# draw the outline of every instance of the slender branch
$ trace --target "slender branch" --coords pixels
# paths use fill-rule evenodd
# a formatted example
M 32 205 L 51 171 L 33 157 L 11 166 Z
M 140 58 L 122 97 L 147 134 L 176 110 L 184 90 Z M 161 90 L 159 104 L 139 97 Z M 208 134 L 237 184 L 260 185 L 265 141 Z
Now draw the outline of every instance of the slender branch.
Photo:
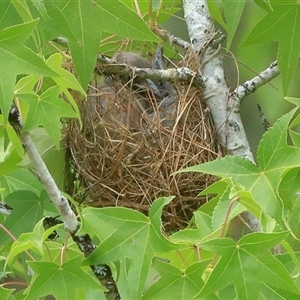
M 109 60 L 110 63 L 113 63 L 113 65 L 98 65 L 98 69 L 99 73 L 106 76 L 113 75 L 123 75 L 127 74 L 135 76 L 141 78 L 145 79 L 145 78 L 153 80 L 159 80 L 171 82 L 190 82 L 192 81 L 194 85 L 200 88 L 204 88 L 204 80 L 201 75 L 194 72 L 188 68 L 184 67 L 182 68 L 162 70 L 147 68 L 139 68 L 133 67 L 129 65 L 123 64 L 116 64 L 116 62 L 112 60 Z
M 10 215 L 13 209 L 8 205 L 5 203 L 1 201 L 0 204 L 0 214 L 6 215 Z
M 236 100 L 237 101 L 242 102 L 247 96 L 255 91 L 260 87 L 264 85 L 279 75 L 279 70 L 277 61 L 275 61 L 271 63 L 271 64 L 267 69 L 263 71 L 258 75 L 242 84 L 238 87 L 231 93 L 230 93 L 229 97 Z
M 189 49 L 190 45 L 190 43 L 189 43 L 184 40 L 180 38 L 175 36 L 165 29 L 160 26 L 156 26 L 151 28 L 154 33 L 158 35 L 162 39 L 170 42 L 170 44 L 174 44 L 179 46 L 183 48 L 185 50 Z
M 101 54 L 97 54 L 97 70 L 102 76 L 102 74 L 106 76 L 113 75 L 128 75 L 135 76 L 141 78 L 145 78 L 153 80 L 159 80 L 172 82 L 176 82 L 180 81 L 185 82 L 189 82 L 193 81 L 193 85 L 201 89 L 204 85 L 204 80 L 200 74 L 194 72 L 188 68 L 182 68 L 163 70 L 154 69 L 146 68 L 139 68 L 133 67 L 129 65 L 117 63 L 116 61 L 105 56 Z M 68 41 L 64 38 L 60 37 L 54 40 L 57 43 L 66 47 L 68 46 Z
M 39 179 L 44 186 L 52 201 L 61 216 L 67 230 L 73 235 L 77 231 L 79 224 L 76 217 L 69 204 L 67 199 L 62 194 L 59 190 L 50 173 L 40 155 L 35 145 L 28 132 L 26 131 L 24 132 L 20 132 L 19 137 L 22 144 L 28 156 L 34 167 L 36 173 Z
M 264 113 L 260 105 L 258 103 L 257 106 L 261 120 L 265 130 L 266 132 L 269 129 L 270 125 L 270 124 L 266 118 Z
M 23 123 L 18 110 L 16 106 L 13 106 L 9 115 L 9 121 L 11 125 L 17 133 L 39 179 L 45 188 L 51 200 L 58 211 L 62 219 L 67 230 L 68 230 L 81 251 L 83 252 L 86 257 L 92 253 L 96 247 L 88 235 L 78 236 L 76 233 L 79 227 L 79 223 L 66 197 L 62 195 L 42 158 L 39 153 L 28 131 L 22 131 Z M 116 284 L 113 278 L 111 270 L 109 266 L 105 264 L 101 264 L 99 265 L 92 265 L 90 266 L 94 273 L 94 274 L 104 286 L 109 290 L 105 293 L 108 299 L 114 299 L 119 300 L 120 298 Z

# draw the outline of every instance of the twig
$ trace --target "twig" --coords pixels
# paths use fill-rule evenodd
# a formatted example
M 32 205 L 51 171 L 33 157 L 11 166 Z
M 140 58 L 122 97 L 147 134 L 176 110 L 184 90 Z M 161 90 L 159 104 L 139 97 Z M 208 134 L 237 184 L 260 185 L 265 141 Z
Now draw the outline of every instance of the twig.
M 102 75 L 108 76 L 117 74 L 120 75 L 128 75 L 135 76 L 141 78 L 145 78 L 153 80 L 159 80 L 173 82 L 193 82 L 193 85 L 199 88 L 203 88 L 205 84 L 204 85 L 204 80 L 200 74 L 194 72 L 188 68 L 181 68 L 173 69 L 161 70 L 146 68 L 136 68 L 129 65 L 117 63 L 116 61 L 105 56 L 101 54 L 97 54 L 97 71 Z M 68 46 L 68 41 L 64 38 L 60 37 L 54 40 L 54 41 L 66 47 Z
M 181 47 L 185 50 L 189 49 L 190 47 L 190 43 L 186 42 L 186 41 L 180 38 L 175 36 L 165 29 L 160 26 L 156 26 L 151 28 L 154 33 L 158 35 L 162 39 L 170 42 L 170 44 L 175 44 Z
M 43 185 L 55 207 L 58 211 L 62 219 L 67 230 L 68 230 L 81 251 L 87 256 L 95 250 L 95 246 L 90 238 L 87 234 L 81 236 L 75 235 L 79 227 L 79 223 L 74 212 L 71 208 L 66 197 L 62 195 L 42 158 L 39 153 L 28 131 L 22 131 L 23 123 L 18 110 L 14 104 L 9 115 L 9 122 L 18 135 L 23 146 L 28 156 L 39 179 Z M 118 292 L 116 284 L 112 276 L 112 273 L 109 266 L 105 264 L 101 264 L 99 265 L 92 265 L 90 266 L 94 273 L 94 274 L 99 280 L 109 291 L 105 293 L 109 300 L 110 299 L 120 300 L 120 296 Z
M 261 120 L 265 130 L 266 132 L 269 129 L 270 125 L 270 124 L 266 118 L 264 113 L 260 105 L 258 103 L 257 106 Z
M 0 214 L 6 215 L 10 215 L 13 209 L 7 204 L 2 201 L 0 203 Z
M 28 156 L 34 167 L 36 173 L 39 179 L 44 186 L 52 201 L 61 216 L 65 226 L 68 231 L 73 235 L 75 234 L 78 229 L 79 224 L 75 215 L 70 206 L 66 197 L 62 195 L 58 188 L 45 164 L 40 155 L 34 143 L 29 134 L 26 130 L 25 132 L 20 132 L 19 135 L 20 140 Z
M 146 68 L 139 68 L 133 67 L 129 65 L 123 64 L 117 64 L 112 60 L 110 60 L 111 65 L 98 65 L 97 69 L 100 74 L 105 76 L 114 75 L 129 75 L 139 77 L 137 78 L 150 79 L 155 81 L 159 80 L 171 82 L 186 82 L 190 83 L 192 81 L 194 86 L 196 86 L 199 88 L 203 88 L 205 84 L 203 79 L 201 75 L 196 73 L 185 67 L 181 68 L 173 69 L 161 70 Z
M 257 76 L 247 81 L 239 86 L 231 93 L 230 93 L 229 97 L 233 99 L 235 98 L 236 99 L 240 102 L 244 99 L 250 94 L 252 93 L 258 88 L 264 85 L 279 75 L 279 70 L 278 66 L 277 61 L 275 61 L 271 63 L 271 64 L 267 69 L 263 71 Z

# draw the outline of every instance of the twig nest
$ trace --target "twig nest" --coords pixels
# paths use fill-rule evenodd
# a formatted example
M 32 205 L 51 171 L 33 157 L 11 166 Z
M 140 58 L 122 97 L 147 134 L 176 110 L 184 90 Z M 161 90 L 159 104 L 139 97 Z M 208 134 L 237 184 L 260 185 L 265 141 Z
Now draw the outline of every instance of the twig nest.
M 158 101 L 150 89 L 146 88 L 142 91 L 134 90 L 130 82 L 125 85 L 116 79 L 108 79 L 105 83 L 93 82 L 89 88 L 87 101 L 78 101 L 83 124 L 82 131 L 77 120 L 72 120 L 68 126 L 69 145 L 74 163 L 74 167 L 78 174 L 80 182 L 85 190 L 85 201 L 89 204 L 96 207 L 111 206 L 123 206 L 147 212 L 154 199 L 158 197 L 174 195 L 175 199 L 164 209 L 163 218 L 165 227 L 173 230 L 186 226 L 195 210 L 209 199 L 196 197 L 199 192 L 211 184 L 214 178 L 207 175 L 196 173 L 184 173 L 175 175 L 171 174 L 186 167 L 212 160 L 221 155 L 222 150 L 217 140 L 215 132 L 210 119 L 210 115 L 201 96 L 201 92 L 187 85 L 177 85 L 175 94 Z

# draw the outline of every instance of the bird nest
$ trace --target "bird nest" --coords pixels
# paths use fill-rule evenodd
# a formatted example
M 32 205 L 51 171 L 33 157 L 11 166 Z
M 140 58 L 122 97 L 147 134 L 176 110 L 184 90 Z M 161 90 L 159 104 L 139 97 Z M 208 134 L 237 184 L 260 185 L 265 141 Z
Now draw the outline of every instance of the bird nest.
M 136 105 L 143 100 L 130 87 L 125 85 L 116 79 L 109 79 L 110 84 L 105 84 L 94 81 L 89 88 L 87 101 L 78 100 L 83 126 L 81 130 L 78 120 L 70 120 L 67 130 L 68 140 L 75 169 L 81 184 L 85 191 L 85 202 L 95 207 L 114 206 L 122 206 L 138 210 L 147 213 L 152 202 L 158 197 L 174 195 L 175 197 L 163 212 L 163 221 L 165 228 L 175 230 L 186 226 L 194 213 L 203 203 L 209 200 L 205 197 L 198 197 L 198 193 L 212 183 L 215 179 L 211 176 L 199 173 L 182 173 L 171 175 L 175 172 L 186 167 L 210 161 L 222 155 L 222 149 L 219 144 L 210 118 L 210 114 L 202 98 L 201 92 L 197 89 L 187 85 L 177 84 L 177 92 L 178 101 L 173 111 L 163 113 L 157 102 L 151 100 L 151 113 L 141 112 Z M 142 94 L 149 99 L 153 98 L 147 91 Z

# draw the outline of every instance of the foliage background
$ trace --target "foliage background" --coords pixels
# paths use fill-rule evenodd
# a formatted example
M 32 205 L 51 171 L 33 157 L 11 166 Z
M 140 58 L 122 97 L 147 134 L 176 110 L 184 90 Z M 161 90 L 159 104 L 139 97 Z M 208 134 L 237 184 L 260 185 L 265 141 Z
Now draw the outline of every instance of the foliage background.
M 4 299 L 34 299 L 51 293 L 58 299 L 81 299 L 90 298 L 105 299 L 105 294 L 87 266 L 109 264 L 116 275 L 119 290 L 124 299 L 194 298 L 204 299 L 296 299 L 300 293 L 299 270 L 299 257 L 295 244 L 299 243 L 298 233 L 299 217 L 299 150 L 300 138 L 291 129 L 299 124 L 300 119 L 295 109 L 278 119 L 288 108 L 283 99 L 280 78 L 271 82 L 277 87 L 278 92 L 268 84 L 243 102 L 244 120 L 249 133 L 258 132 L 257 128 L 261 128 L 255 106 L 256 101 L 260 103 L 271 122 L 277 121 L 260 142 L 256 167 L 244 158 L 231 156 L 186 170 L 217 175 L 223 179 L 201 193 L 214 194 L 212 201 L 200 208 L 188 228 L 166 236 L 161 231 L 161 213 L 163 206 L 171 201 L 173 197 L 163 197 L 155 201 L 148 216 L 124 208 L 78 209 L 82 224 L 80 234 L 89 233 L 99 246 L 88 258 L 84 257 L 62 226 L 58 224 L 48 229 L 43 226 L 43 214 L 54 216 L 58 214 L 51 204 L 43 186 L 33 173 L 16 165 L 22 160 L 21 166 L 31 167 L 29 159 L 22 157 L 22 146 L 1 115 L 1 179 L 2 197 L 6 203 L 16 208 L 10 216 L 0 216 L 2 230 L 0 234 L 1 248 L 0 260 L 3 277 L 7 275 L 19 275 L 30 284 L 25 292 L 11 296 L 12 291 L 0 286 Z M 65 175 L 62 171 L 64 164 L 63 152 L 56 149 L 58 138 L 44 118 L 49 111 L 42 116 L 32 117 L 34 110 L 31 105 L 47 99 L 47 91 L 58 97 L 54 82 L 56 78 L 36 56 L 40 68 L 38 75 L 47 75 L 51 80 L 43 82 L 41 92 L 27 89 L 30 84 L 25 85 L 26 94 L 18 84 L 31 78 L 19 76 L 14 95 L 23 99 L 29 105 L 20 108 L 31 124 L 25 123 L 25 129 L 31 129 L 31 134 L 39 150 L 48 164 L 56 181 L 61 183 Z M 1 29 L 25 21 L 22 27 L 12 27 L 8 39 L 20 33 L 20 40 L 7 53 L 18 56 L 24 32 L 29 32 L 32 27 L 33 37 L 43 39 L 55 38 L 58 33 L 65 32 L 75 50 L 78 31 L 77 23 L 72 27 L 73 15 L 67 16 L 60 14 L 63 4 L 74 5 L 76 9 L 91 2 L 56 2 L 60 9 L 52 7 L 49 1 L 46 5 L 52 16 L 53 31 L 47 38 L 43 35 L 46 24 L 41 21 L 38 36 L 32 16 L 26 10 L 26 2 L 2 1 Z M 247 3 L 232 49 L 237 58 L 259 73 L 276 58 L 275 44 L 237 48 L 241 41 L 265 14 L 253 4 Z M 247 234 L 238 240 L 231 239 L 225 236 L 229 222 L 246 209 L 250 211 L 261 221 L 263 232 Z M 243 67 L 240 77 L 236 75 L 232 60 L 228 60 L 227 69 L 229 80 L 233 86 L 257 75 Z M 5 69 L 7 75 L 31 72 L 31 66 L 21 72 L 16 64 L 12 64 Z M 287 95 L 298 96 L 299 69 Z M 144 27 L 145 36 L 140 39 L 151 40 L 150 47 L 154 47 L 156 40 L 148 29 Z M 88 36 L 92 51 L 98 50 L 98 31 L 96 36 Z M 78 82 L 60 82 L 59 88 L 67 86 L 82 92 Z M 106 27 L 116 34 L 125 35 L 120 26 Z M 95 19 L 95 23 L 85 23 L 88 29 L 96 30 L 101 22 Z M 30 38 L 27 45 L 38 51 L 35 39 Z M 0 49 L 5 49 L 6 37 L 2 30 Z M 89 79 L 87 71 L 81 78 L 84 89 Z M 56 229 L 60 237 L 54 241 L 48 238 Z M 278 256 L 275 250 L 280 242 L 284 252 Z M 110 7 L 113 13 L 105 16 L 119 18 L 114 7 Z M 13 4 L 16 9 L 3 10 L 5 4 Z M 9 107 L 11 99 L 1 98 L 2 103 Z M 74 116 L 75 111 L 64 110 L 67 117 Z M 112 51 L 111 45 L 105 45 L 99 50 Z M 52 57 L 61 67 L 60 54 Z M 58 105 L 55 117 L 64 116 Z M 255 149 L 259 137 L 255 136 L 251 145 Z M 285 144 L 289 133 L 293 147 Z M 28 2 L 33 7 L 32 3 L 44 13 L 38 2 Z M 42 52 L 48 57 L 50 48 L 45 47 Z M 132 45 L 138 49 L 144 40 Z M 138 37 L 135 31 L 129 35 L 134 39 Z M 86 22 L 91 15 L 84 14 L 83 18 Z M 167 16 L 162 14 L 161 23 L 165 22 Z M 32 15 L 38 15 L 38 11 L 33 8 Z M 14 144 L 8 147 L 8 137 Z M 10 233 L 16 236 L 16 240 L 12 241 Z M 294 116 L 295 120 L 290 127 L 290 120 Z M 56 289 L 63 283 L 65 289 Z M 94 1 L 104 6 L 108 3 Z M 85 58 L 94 59 L 90 53 Z M 41 124 L 49 131 L 47 135 Z M 2 84 L 6 80 L 2 73 Z M 134 5 L 129 1 L 125 1 L 130 6 Z M 118 6 L 121 2 L 113 1 Z M 255 1 L 266 3 L 270 1 Z

